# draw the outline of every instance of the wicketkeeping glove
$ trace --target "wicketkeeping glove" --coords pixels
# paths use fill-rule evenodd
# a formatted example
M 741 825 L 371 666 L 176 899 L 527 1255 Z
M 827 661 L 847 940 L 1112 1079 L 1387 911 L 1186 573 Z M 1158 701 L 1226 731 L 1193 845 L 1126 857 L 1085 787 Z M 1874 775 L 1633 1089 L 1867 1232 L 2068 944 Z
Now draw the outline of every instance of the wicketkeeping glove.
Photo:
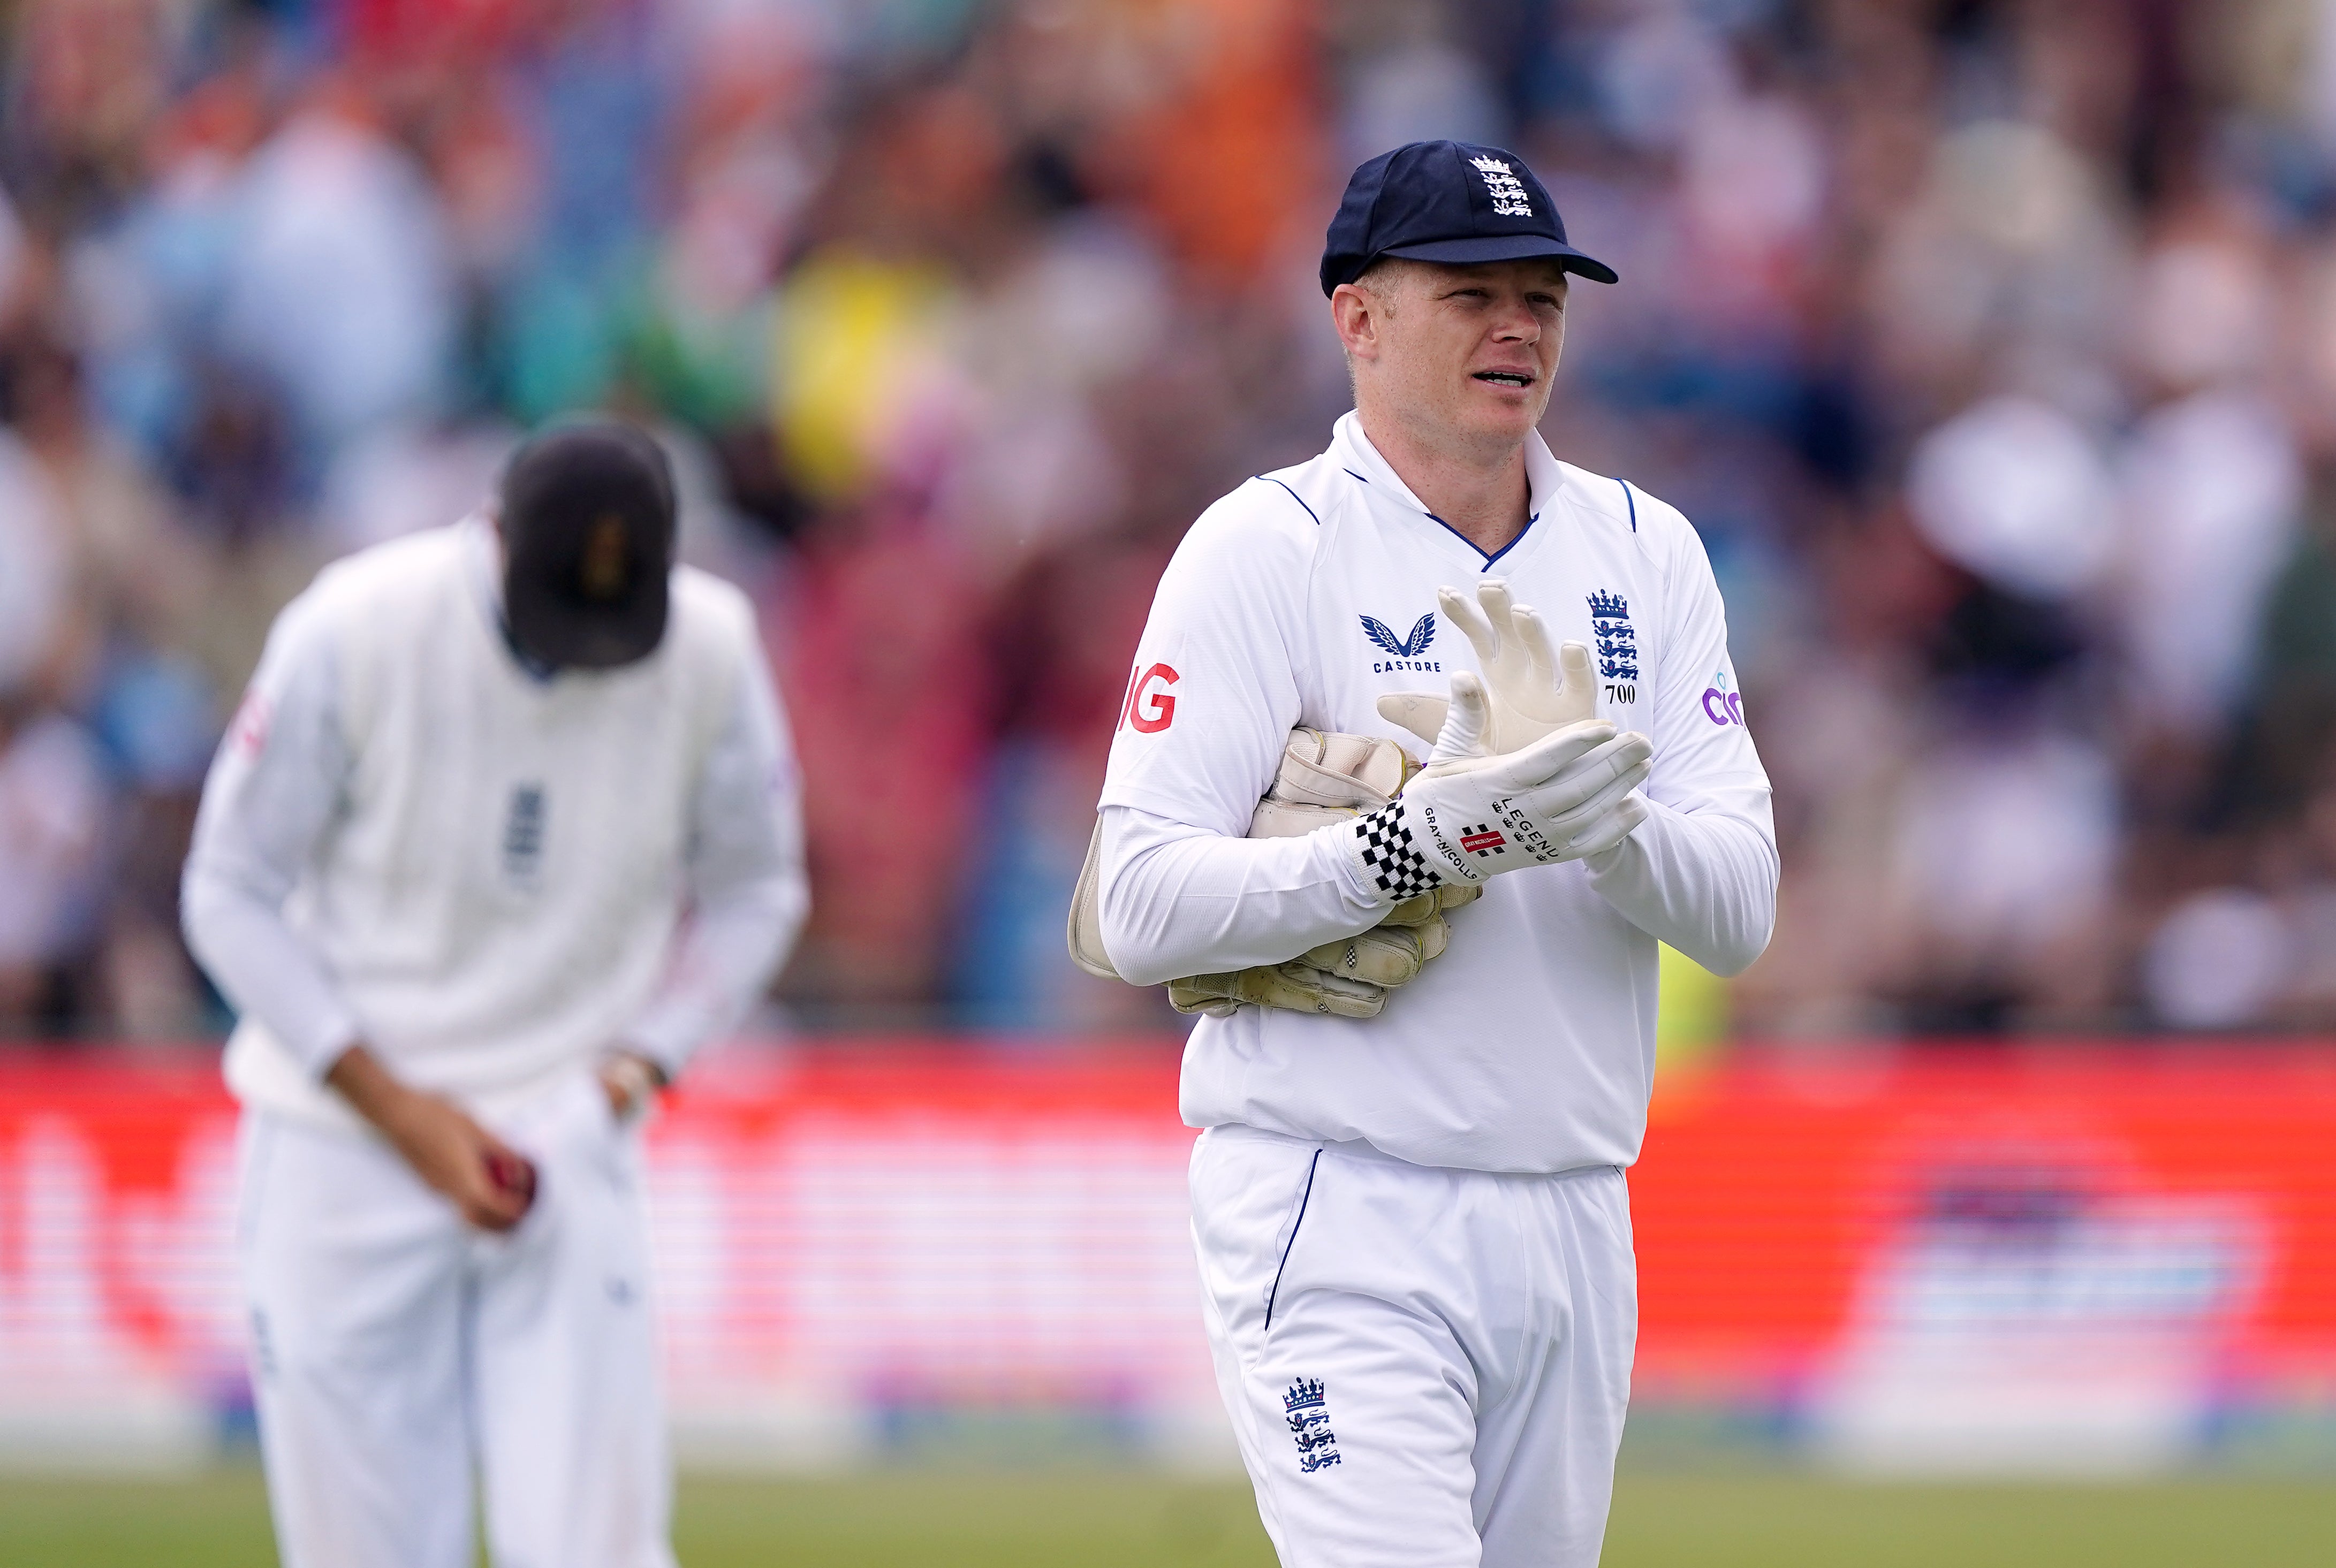
M 1179 1011 L 1229 1015 L 1243 1003 L 1361 1019 L 1377 1015 L 1388 989 L 1406 982 L 1448 945 L 1449 931 L 1443 915 L 1480 895 L 1480 887 L 1455 883 L 1397 903 L 1372 930 L 1314 948 L 1284 963 L 1239 971 L 1184 977 L 1169 982 L 1170 1000 Z M 1364 811 L 1385 804 L 1401 786 L 1411 766 L 1399 747 L 1382 738 L 1327 732 L 1302 727 L 1291 732 L 1277 777 L 1254 813 L 1248 837 L 1291 837 L 1358 818 Z M 1102 945 L 1099 899 L 1099 823 L 1075 896 L 1067 934 L 1072 958 L 1091 973 L 1117 979 Z
M 1230 973 L 1187 977 L 1168 982 L 1171 1002 L 1179 1011 L 1229 1016 L 1240 1002 L 1354 1018 L 1373 1018 L 1383 1009 L 1387 991 L 1414 980 L 1426 963 L 1442 953 L 1450 944 L 1445 913 L 1481 895 L 1481 887 L 1451 884 L 1395 905 L 1378 925 L 1352 937 L 1324 944 L 1286 963 Z
M 1453 675 L 1447 713 L 1427 767 L 1390 803 L 1358 818 L 1350 828 L 1351 849 L 1365 883 L 1396 903 L 1448 885 L 1476 885 L 1501 872 L 1586 857 L 1619 845 L 1644 818 L 1646 807 L 1631 794 L 1651 771 L 1651 746 L 1646 738 L 1596 720 L 1568 723 L 1514 753 L 1494 754 L 1487 740 L 1494 715 L 1483 681 L 1465 672 Z
M 1514 604 L 1505 581 L 1488 577 L 1478 585 L 1474 601 L 1461 589 L 1448 586 L 1438 589 L 1438 605 L 1448 623 L 1458 626 L 1476 652 L 1489 699 L 1490 722 L 1484 740 L 1491 755 L 1515 752 L 1561 728 L 1597 718 L 1596 685 L 1589 648 L 1574 641 L 1553 647 L 1547 626 L 1532 608 Z M 1378 699 L 1378 712 L 1434 745 L 1438 741 L 1449 708 L 1445 698 L 1429 693 L 1394 693 Z

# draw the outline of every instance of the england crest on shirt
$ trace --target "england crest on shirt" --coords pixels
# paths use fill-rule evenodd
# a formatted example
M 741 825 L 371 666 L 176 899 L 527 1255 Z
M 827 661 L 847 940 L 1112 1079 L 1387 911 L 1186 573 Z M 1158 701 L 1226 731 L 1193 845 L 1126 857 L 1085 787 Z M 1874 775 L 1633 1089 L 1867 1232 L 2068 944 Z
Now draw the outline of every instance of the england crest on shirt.
M 1635 702 L 1635 685 L 1640 674 L 1635 629 L 1630 620 L 1628 601 L 1621 595 L 1602 589 L 1588 596 L 1594 653 L 1609 701 L 1621 702 Z

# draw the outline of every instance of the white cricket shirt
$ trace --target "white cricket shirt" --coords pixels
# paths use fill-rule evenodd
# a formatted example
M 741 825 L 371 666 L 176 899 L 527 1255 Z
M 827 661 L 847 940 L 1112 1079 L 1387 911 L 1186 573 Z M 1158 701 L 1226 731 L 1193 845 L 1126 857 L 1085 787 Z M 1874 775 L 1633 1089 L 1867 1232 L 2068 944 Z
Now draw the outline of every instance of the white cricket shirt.
M 183 917 L 191 947 L 243 1016 L 227 1050 L 229 1084 L 244 1102 L 346 1130 L 362 1124 L 319 1079 L 348 1044 L 363 1040 L 403 1079 L 487 1112 L 521 1101 L 612 1046 L 640 1050 L 676 1074 L 696 1045 L 745 1012 L 806 911 L 796 770 L 748 603 L 734 587 L 685 566 L 675 571 L 667 633 L 653 654 L 620 670 L 532 674 L 503 639 L 492 528 L 475 519 L 384 544 L 334 565 L 283 612 L 207 781 L 184 880 Z
M 1446 691 L 1452 672 L 1478 668 L 1472 646 L 1436 612 L 1436 589 L 1498 575 L 1564 639 L 1590 644 L 1599 669 L 1601 714 L 1653 741 L 1649 818 L 1623 845 L 1593 861 L 1534 867 L 1490 877 L 1483 898 L 1451 915 L 1452 945 L 1368 1021 L 1250 1007 L 1196 1024 L 1185 1051 L 1180 1099 L 1190 1126 L 1241 1124 L 1312 1139 L 1358 1140 L 1419 1165 L 1542 1173 L 1635 1161 L 1642 1140 L 1653 1071 L 1659 939 L 1724 974 L 1740 971 L 1764 949 L 1773 924 L 1778 871 L 1767 780 L 1749 736 L 1729 659 L 1722 604 L 1701 542 L 1680 512 L 1627 485 L 1557 461 L 1536 433 L 1527 443 L 1531 525 L 1494 557 L 1427 513 L 1347 414 L 1317 460 L 1248 481 L 1202 516 L 1164 572 L 1135 660 L 1101 799 L 1105 829 L 1101 889 L 1105 944 L 1120 973 L 1139 984 L 1279 961 L 1375 924 L 1386 907 L 1359 881 L 1338 827 L 1290 840 L 1242 838 L 1294 725 L 1389 736 L 1421 758 L 1422 743 L 1377 713 L 1382 693 Z

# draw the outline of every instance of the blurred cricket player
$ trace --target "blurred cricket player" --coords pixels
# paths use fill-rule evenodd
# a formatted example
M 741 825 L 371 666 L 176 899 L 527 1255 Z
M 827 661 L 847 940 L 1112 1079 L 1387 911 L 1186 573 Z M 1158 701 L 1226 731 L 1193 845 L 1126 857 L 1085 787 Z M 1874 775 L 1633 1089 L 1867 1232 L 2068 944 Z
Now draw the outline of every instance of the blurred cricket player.
M 1601 1550 L 1636 1339 L 1636 1278 L 1624 1171 L 1640 1154 L 1653 1072 L 1659 944 L 1732 975 L 1762 952 L 1772 928 L 1778 868 L 1767 779 L 1745 725 L 1712 568 L 1683 515 L 1631 485 L 1556 461 L 1537 431 L 1561 355 L 1570 275 L 1613 284 L 1614 272 L 1572 247 L 1541 181 L 1509 151 L 1437 141 L 1408 145 L 1358 168 L 1329 230 L 1319 276 L 1351 368 L 1356 402 L 1319 459 L 1248 481 L 1207 511 L 1184 539 L 1156 591 L 1102 792 L 1097 876 L 1102 944 L 1121 977 L 1213 995 L 1184 1052 L 1181 1108 L 1202 1136 L 1191 1168 L 1194 1228 L 1215 1364 L 1268 1533 L 1291 1568 L 1588 1568 Z M 1245 837 L 1268 790 L 1323 786 L 1337 748 L 1293 727 L 1426 748 L 1426 765 L 1381 804 L 1290 837 Z M 1436 892 L 1449 918 L 1432 943 L 1390 945 L 1381 923 Z
M 735 588 L 675 563 L 675 489 L 660 449 L 632 426 L 594 421 L 554 426 L 515 453 L 485 514 L 365 551 L 330 567 L 282 614 L 207 783 L 183 887 L 188 940 L 242 1018 L 227 1050 L 227 1079 L 243 1106 L 238 1228 L 262 1447 L 279 1552 L 287 1568 L 468 1568 L 478 1476 L 492 1560 L 502 1568 L 661 1568 L 668 1563 L 669 1462 L 658 1396 L 638 1129 L 644 1108 L 705 1040 L 735 1023 L 763 987 L 806 913 L 795 767 L 748 603 Z

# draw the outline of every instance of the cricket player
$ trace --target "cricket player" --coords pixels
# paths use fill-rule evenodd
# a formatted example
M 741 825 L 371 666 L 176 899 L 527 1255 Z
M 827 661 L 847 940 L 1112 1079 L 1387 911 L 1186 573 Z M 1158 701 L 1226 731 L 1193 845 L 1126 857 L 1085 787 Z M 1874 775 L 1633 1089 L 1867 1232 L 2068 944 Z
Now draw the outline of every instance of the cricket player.
M 516 451 L 485 514 L 365 551 L 331 566 L 283 612 L 207 782 L 183 886 L 189 943 L 242 1017 L 227 1050 L 227 1079 L 243 1106 L 238 1228 L 260 1435 L 279 1553 L 287 1568 L 466 1568 L 472 1560 L 472 1474 L 483 1490 L 487 1544 L 498 1568 L 667 1568 L 670 1479 L 655 1360 L 638 1133 L 641 1113 L 703 1040 L 736 1022 L 764 985 L 806 913 L 795 767 L 747 600 L 733 587 L 675 563 L 675 487 L 657 444 L 625 423 L 554 425 Z
M 1713 571 L 1687 518 L 1636 487 L 1555 460 L 1537 431 L 1561 357 L 1570 275 L 1612 284 L 1614 272 L 1572 246 L 1545 189 L 1511 152 L 1435 141 L 1408 145 L 1358 168 L 1329 230 L 1319 276 L 1351 368 L 1356 402 L 1318 459 L 1242 484 L 1198 519 L 1163 575 L 1140 646 L 1100 805 L 1101 939 L 1118 974 L 1139 984 L 1231 973 L 1329 951 L 1431 889 L 1482 888 L 1448 915 L 1448 946 L 1361 1018 L 1330 1007 L 1231 1005 L 1196 1023 L 1183 1058 L 1181 1109 L 1200 1137 L 1190 1170 L 1194 1232 L 1218 1374 L 1269 1534 L 1290 1568 L 1586 1568 L 1599 1558 L 1634 1349 L 1637 1292 L 1624 1171 L 1640 1154 L 1653 1071 L 1659 943 L 1732 975 L 1765 948 L 1778 880 L 1768 783 L 1743 721 Z M 1407 742 L 1425 767 L 1386 805 L 1289 837 L 1244 837 L 1299 727 Z

